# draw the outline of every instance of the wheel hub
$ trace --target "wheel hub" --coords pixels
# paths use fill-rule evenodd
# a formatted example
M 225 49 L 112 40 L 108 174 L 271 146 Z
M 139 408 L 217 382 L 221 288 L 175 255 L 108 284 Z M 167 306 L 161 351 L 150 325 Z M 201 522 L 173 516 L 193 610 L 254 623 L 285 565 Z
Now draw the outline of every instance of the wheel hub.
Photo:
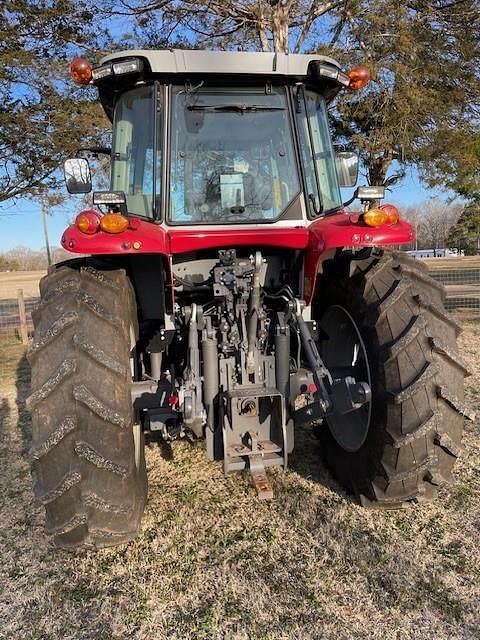
M 332 305 L 326 311 L 320 320 L 320 327 L 328 337 L 320 343 L 320 351 L 323 361 L 330 372 L 334 381 L 342 378 L 351 377 L 358 381 L 365 381 L 371 390 L 371 375 L 366 346 L 354 318 L 342 305 Z M 345 414 L 337 413 L 331 414 L 326 418 L 328 426 L 333 437 L 342 448 L 349 452 L 356 452 L 363 444 L 367 436 L 370 423 L 372 403 L 370 399 L 357 409 Z

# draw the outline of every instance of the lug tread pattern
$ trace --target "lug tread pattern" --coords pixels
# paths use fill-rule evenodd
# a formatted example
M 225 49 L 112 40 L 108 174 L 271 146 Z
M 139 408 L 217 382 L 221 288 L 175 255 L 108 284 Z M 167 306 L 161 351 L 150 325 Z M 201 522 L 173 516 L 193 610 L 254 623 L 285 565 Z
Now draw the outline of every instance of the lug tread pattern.
M 391 292 L 386 296 L 376 306 L 375 310 L 378 317 L 378 321 L 382 321 L 390 309 L 392 305 L 394 305 L 404 296 L 409 292 L 408 284 L 403 280 L 397 280 L 393 286 Z
M 46 533 L 50 535 L 56 535 L 54 536 L 63 535 L 69 533 L 79 527 L 87 523 L 87 513 L 78 513 L 68 520 L 59 525 L 53 526 L 46 526 Z
M 437 393 L 438 397 L 442 399 L 455 411 L 463 416 L 470 421 L 475 421 L 475 414 L 468 411 L 466 405 L 457 397 L 449 392 L 447 388 L 443 386 L 437 386 Z
M 77 425 L 76 417 L 66 416 L 46 439 L 42 441 L 35 446 L 30 448 L 28 455 L 30 460 L 33 461 L 38 460 L 47 454 L 59 444 L 61 440 L 76 429 Z
M 77 299 L 91 311 L 101 319 L 119 329 L 122 329 L 122 323 L 119 316 L 109 310 L 92 296 L 82 290 L 76 294 Z
M 42 300 L 34 313 L 35 337 L 29 354 L 32 365 L 32 391 L 27 404 L 31 411 L 34 440 L 30 450 L 30 458 L 33 464 L 34 493 L 46 510 L 46 531 L 53 536 L 54 545 L 65 547 L 101 548 L 127 542 L 136 536 L 146 498 L 146 472 L 142 452 L 139 469 L 136 468 L 130 392 L 130 326 L 137 327 L 134 291 L 124 270 L 103 271 L 94 267 L 90 259 L 81 259 L 51 270 L 40 282 Z
M 427 382 L 435 378 L 438 373 L 438 366 L 432 362 L 427 362 L 414 380 L 406 387 L 398 391 L 392 391 L 390 394 L 395 404 L 400 404 L 411 398 L 420 390 L 422 390 Z
M 125 418 L 118 412 L 101 401 L 84 385 L 78 385 L 73 388 L 73 397 L 79 402 L 83 403 L 91 412 L 95 414 L 103 420 L 119 427 L 124 430 L 127 425 Z
M 419 463 L 404 471 L 398 471 L 390 467 L 386 464 L 382 463 L 383 468 L 390 483 L 391 482 L 405 482 L 429 470 L 431 466 L 435 461 L 433 456 L 429 456 Z
M 57 485 L 42 493 L 38 487 L 34 485 L 34 491 L 37 501 L 45 505 L 50 503 L 62 496 L 74 486 L 79 484 L 82 478 L 80 473 L 76 471 L 66 474 Z
M 68 311 L 61 315 L 59 319 L 53 322 L 51 326 L 41 335 L 35 338 L 35 339 L 30 346 L 27 353 L 27 357 L 30 363 L 31 363 L 36 356 L 57 337 L 62 334 L 66 328 L 76 323 L 79 317 L 77 311 Z
M 110 371 L 123 376 L 127 376 L 127 370 L 122 364 L 91 342 L 82 334 L 74 334 L 73 339 L 74 345 L 80 349 L 95 361 L 103 366 Z
M 413 295 L 414 297 L 420 307 L 438 318 L 442 322 L 449 325 L 454 328 L 457 335 L 461 334 L 461 325 L 445 310 L 434 304 L 431 297 L 424 293 L 418 293 Z
M 441 447 L 451 455 L 457 458 L 462 454 L 464 450 L 464 446 L 456 442 L 452 439 L 448 433 L 435 433 L 435 443 Z
M 422 333 L 426 327 L 425 319 L 421 316 L 413 316 L 412 321 L 407 326 L 406 330 L 395 340 L 384 346 L 390 358 L 397 358 L 400 353 L 408 348 Z
M 105 500 L 100 496 L 92 491 L 82 494 L 82 498 L 85 505 L 107 513 L 122 514 L 127 513 L 131 511 L 131 507 L 125 505 L 112 503 Z
M 393 434 L 391 429 L 387 429 L 392 437 L 392 446 L 397 449 L 401 447 L 404 447 L 413 443 L 417 440 L 427 437 L 429 433 L 435 431 L 435 420 L 431 418 L 423 424 L 410 432 L 404 433 L 397 433 Z
M 415 264 L 411 267 L 400 266 L 399 268 L 403 274 L 407 275 L 414 283 L 420 283 L 427 286 L 430 289 L 436 290 L 440 296 L 443 302 L 446 296 L 446 290 L 444 286 L 440 283 L 432 278 L 427 274 L 419 270 Z
M 470 371 L 457 351 L 450 348 L 444 341 L 437 337 L 429 337 L 429 341 L 433 351 L 444 356 L 449 359 L 452 364 L 461 369 L 465 377 L 467 377 L 471 375 Z
M 76 370 L 76 359 L 66 358 L 60 365 L 52 375 L 38 388 L 27 397 L 26 402 L 26 406 L 29 411 L 33 410 L 39 403 L 47 399 L 66 379 L 74 374 Z
M 66 294 L 79 291 L 80 281 L 71 277 L 62 281 L 61 281 L 54 287 L 45 289 L 45 294 L 42 294 L 41 299 L 32 312 L 32 318 L 35 325 L 39 324 L 43 312 L 51 305 L 57 302 Z M 40 288 L 42 292 L 42 282 Z M 46 279 L 50 278 L 46 275 Z
M 107 458 L 86 442 L 76 442 L 74 448 L 77 455 L 99 468 L 121 476 L 126 476 L 128 472 L 128 468 Z
M 325 427 L 319 434 L 326 463 L 341 484 L 354 493 L 365 506 L 387 509 L 402 508 L 412 501 L 425 502 L 435 496 L 439 488 L 452 481 L 451 468 L 463 449 L 460 440 L 464 416 L 468 415 L 460 395 L 467 370 L 458 353 L 455 339 L 462 328 L 443 307 L 443 287 L 429 277 L 427 267 L 402 253 L 383 250 L 356 264 L 353 257 L 346 261 L 345 254 L 328 261 L 319 277 L 318 296 L 314 303 L 314 317 L 319 320 L 323 310 L 332 304 L 341 304 L 355 317 L 374 360 L 374 370 L 378 372 L 373 393 L 378 397 L 373 421 L 364 444 L 355 454 L 344 451 Z
M 121 293 L 122 289 L 118 282 L 116 282 L 105 274 L 105 272 L 100 271 L 91 266 L 87 266 L 85 267 L 81 267 L 80 272 L 82 275 L 93 280 L 102 286 L 107 286 L 115 292 Z

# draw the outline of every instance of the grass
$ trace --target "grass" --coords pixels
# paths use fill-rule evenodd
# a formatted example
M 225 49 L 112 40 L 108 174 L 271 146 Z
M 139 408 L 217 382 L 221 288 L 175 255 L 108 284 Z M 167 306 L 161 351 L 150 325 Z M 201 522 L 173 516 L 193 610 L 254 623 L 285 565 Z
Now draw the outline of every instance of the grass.
M 189 640 L 376 639 L 468 639 L 479 637 L 480 578 L 478 556 L 480 538 L 479 423 L 467 423 L 464 442 L 466 451 L 456 466 L 456 484 L 434 504 L 414 505 L 403 511 L 379 512 L 362 509 L 343 493 L 319 463 L 316 440 L 304 432 L 289 470 L 272 472 L 275 501 L 259 503 L 247 478 L 241 475 L 225 480 L 219 464 L 209 463 L 202 447 L 175 441 L 170 449 L 151 441 L 147 448 L 150 494 L 140 536 L 130 545 L 98 552 L 55 551 L 43 534 L 43 511 L 33 501 L 29 468 L 23 454 L 29 437 L 30 423 L 23 404 L 28 388 L 29 369 L 19 345 L 2 346 L 0 369 L 0 495 L 0 572 L 0 639 Z M 477 359 L 480 325 L 469 321 L 461 338 L 462 354 L 475 374 L 467 380 L 466 399 L 472 410 L 477 407 L 480 384 L 480 363 Z

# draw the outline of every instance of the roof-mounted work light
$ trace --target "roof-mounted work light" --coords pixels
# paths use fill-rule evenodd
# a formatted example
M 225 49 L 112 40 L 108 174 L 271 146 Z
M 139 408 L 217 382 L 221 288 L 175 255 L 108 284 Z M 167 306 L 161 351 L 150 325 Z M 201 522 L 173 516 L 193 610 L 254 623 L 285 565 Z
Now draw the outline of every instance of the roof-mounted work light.
M 139 58 L 129 58 L 113 62 L 109 62 L 92 70 L 93 82 L 98 82 L 113 76 L 124 76 L 134 74 L 140 74 L 144 69 L 144 61 Z

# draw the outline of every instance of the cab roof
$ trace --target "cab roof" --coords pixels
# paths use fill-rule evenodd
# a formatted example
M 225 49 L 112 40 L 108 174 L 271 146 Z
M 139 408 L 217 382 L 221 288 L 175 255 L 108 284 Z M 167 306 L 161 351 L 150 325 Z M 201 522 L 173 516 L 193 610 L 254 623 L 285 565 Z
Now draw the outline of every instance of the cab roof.
M 339 63 L 332 58 L 316 54 L 287 54 L 275 53 L 214 51 L 170 49 L 168 50 L 132 50 L 113 53 L 101 59 L 100 65 L 124 58 L 141 58 L 146 61 L 152 73 L 159 74 L 228 74 L 282 76 L 290 76 L 296 78 L 307 78 L 309 64 L 314 60 L 340 69 Z
M 145 49 L 116 52 L 101 59 L 99 66 L 93 70 L 93 84 L 97 85 L 101 102 L 107 116 L 112 120 L 115 102 L 121 94 L 139 83 L 144 83 L 158 79 L 168 82 L 189 81 L 190 78 L 212 79 L 215 83 L 220 79 L 229 84 L 240 82 L 289 82 L 312 82 L 320 88 L 328 103 L 342 87 L 348 86 L 349 78 L 341 69 L 339 63 L 332 58 L 316 54 L 289 54 L 254 52 L 240 52 L 173 49 L 165 50 L 149 50 Z

